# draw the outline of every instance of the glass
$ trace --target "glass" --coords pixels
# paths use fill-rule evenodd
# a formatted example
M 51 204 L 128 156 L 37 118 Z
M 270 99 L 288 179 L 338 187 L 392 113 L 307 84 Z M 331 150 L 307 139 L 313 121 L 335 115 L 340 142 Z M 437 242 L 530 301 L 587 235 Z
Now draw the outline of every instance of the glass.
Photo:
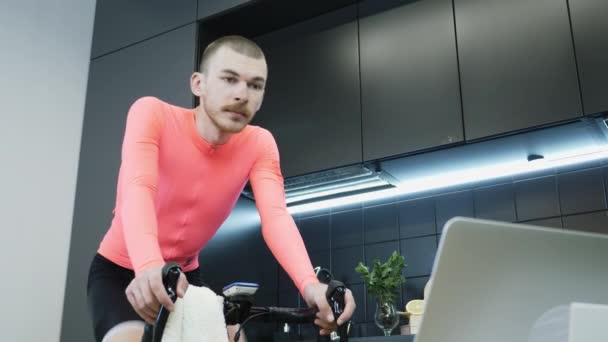
M 398 313 L 393 303 L 383 301 L 378 298 L 376 300 L 376 309 L 374 319 L 375 323 L 379 328 L 383 330 L 385 336 L 390 336 L 393 329 L 397 326 L 399 322 L 399 318 Z

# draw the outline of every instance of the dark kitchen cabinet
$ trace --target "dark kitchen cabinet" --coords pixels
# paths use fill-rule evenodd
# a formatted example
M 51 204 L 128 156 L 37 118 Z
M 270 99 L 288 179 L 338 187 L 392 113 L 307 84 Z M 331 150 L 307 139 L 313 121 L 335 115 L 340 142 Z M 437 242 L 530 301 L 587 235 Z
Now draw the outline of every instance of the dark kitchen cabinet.
M 363 151 L 364 161 L 430 148 L 463 140 L 462 120 L 452 0 L 400 1 L 384 1 L 370 0 L 360 2 L 361 85 L 363 134 Z
M 582 115 L 575 60 L 566 1 L 542 0 L 454 0 L 455 15 L 460 67 L 465 133 L 466 139 L 474 139 L 560 121 Z
M 196 0 L 167 1 L 163 0 L 130 1 L 114 0 L 98 0 L 96 7 L 95 22 L 92 49 L 92 57 L 94 58 L 182 26 L 196 21 L 196 12 L 197 4 Z
M 252 123 L 270 129 L 278 144 L 284 177 L 288 177 L 350 164 L 361 162 L 361 119 L 359 89 L 359 75 L 356 6 L 352 5 L 276 31 L 253 38 L 264 50 L 269 70 L 268 81 L 263 104 Z
M 198 18 L 203 19 L 223 12 L 234 8 L 238 6 L 252 1 L 250 0 L 198 0 Z
M 608 21 L 605 17 L 608 13 L 608 0 L 569 0 L 570 5 L 573 35 L 578 64 L 585 115 L 608 111 L 608 57 Z

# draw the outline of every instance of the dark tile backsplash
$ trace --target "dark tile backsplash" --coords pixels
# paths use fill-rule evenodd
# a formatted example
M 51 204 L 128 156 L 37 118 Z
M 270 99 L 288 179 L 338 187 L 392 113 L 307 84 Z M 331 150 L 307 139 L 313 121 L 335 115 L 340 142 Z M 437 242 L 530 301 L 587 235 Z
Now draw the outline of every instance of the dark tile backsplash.
M 368 267 L 371 267 L 374 261 L 378 260 L 382 262 L 386 262 L 386 261 L 395 250 L 400 254 L 400 249 L 399 240 L 385 242 L 374 244 L 370 244 L 365 246 L 365 262 Z
M 420 236 L 432 235 L 436 234 L 435 204 L 434 199 L 425 199 L 421 200 L 413 200 L 397 203 L 397 207 L 399 215 L 400 238 L 408 238 Z
M 514 187 L 512 183 L 504 184 L 474 189 L 474 198 L 475 212 L 477 217 L 487 219 L 509 222 L 513 222 L 517 221 L 515 209 L 515 204 Z
M 337 213 L 331 215 L 331 242 L 332 248 L 339 248 L 360 245 L 364 244 L 363 218 L 363 213 L 362 209 L 357 209 L 355 210 Z
M 312 253 L 320 251 L 327 251 L 330 247 L 330 215 L 324 215 L 308 218 L 304 218 L 300 220 L 300 231 L 306 247 L 309 252 Z
M 355 268 L 360 261 L 364 262 L 364 246 L 362 245 L 357 246 L 337 249 L 332 250 L 332 263 L 331 268 L 334 278 L 348 284 L 359 283 L 363 281 L 357 272 L 355 272 Z
M 318 266 L 323 268 L 330 269 L 331 267 L 331 258 L 329 249 L 324 251 L 318 252 L 311 252 L 309 253 L 311 261 L 313 267 L 317 267 Z
M 393 203 L 367 208 L 363 209 L 364 223 L 364 240 L 366 244 L 400 239 L 399 238 L 399 229 L 396 205 Z
M 299 307 L 298 292 L 295 290 L 291 291 L 285 292 L 279 292 L 278 299 L 278 306 L 283 307 L 290 307 L 295 308 Z
M 437 247 L 437 241 L 435 235 L 431 236 L 407 239 L 401 240 L 400 243 L 401 254 L 405 259 L 406 266 L 403 274 L 407 277 L 412 277 L 430 275 Z
M 297 292 L 297 289 L 295 285 L 289 276 L 279 264 L 278 269 L 279 267 L 278 274 L 278 289 L 279 293 L 288 292 Z
M 565 228 L 567 229 L 591 232 L 598 233 L 608 234 L 608 212 L 604 211 L 597 212 L 589 213 L 567 216 L 563 217 L 563 223 Z
M 544 227 L 561 229 L 563 227 L 562 218 L 560 217 L 555 217 L 553 218 L 542 219 L 536 220 L 526 221 L 525 224 L 540 226 Z
M 451 193 L 440 195 L 435 198 L 435 203 L 436 207 L 435 211 L 436 215 L 436 221 L 437 233 L 442 233 L 445 223 L 451 218 L 456 216 L 469 217 L 475 217 L 473 195 L 472 190 L 464 191 Z
M 355 284 L 350 286 L 349 285 L 350 291 L 351 290 L 357 304 L 357 309 L 354 314 L 352 319 L 355 323 L 360 322 L 365 322 L 366 318 L 366 305 L 365 288 L 363 284 Z
M 395 202 L 395 197 L 383 203 L 375 201 L 374 206 L 354 205 L 338 210 L 316 211 L 315 215 L 303 214 L 299 216 L 297 222 L 310 254 L 314 266 L 320 265 L 329 268 L 337 279 L 344 281 L 352 291 L 357 303 L 352 336 L 376 336 L 382 333 L 374 324 L 375 299 L 368 296 L 361 278 L 354 270 L 360 260 L 371 266 L 375 258 L 385 262 L 394 249 L 404 256 L 407 266 L 404 272 L 407 281 L 399 292 L 397 301 L 400 311 L 408 300 L 423 298 L 423 289 L 429 278 L 437 250 L 437 245 L 446 222 L 454 216 L 474 217 L 520 223 L 553 228 L 608 233 L 608 212 L 606 204 L 606 192 L 608 181 L 608 166 L 599 167 L 594 163 L 583 165 L 590 168 L 565 168 L 555 171 L 515 176 L 513 181 L 505 183 L 504 178 L 494 183 L 486 181 L 482 184 L 473 185 L 467 190 L 452 192 L 421 194 L 416 198 Z M 278 300 L 281 305 L 305 305 L 289 279 L 283 271 L 279 270 Z M 314 332 L 308 327 L 301 327 L 306 336 Z
M 577 213 L 594 211 L 606 209 L 606 197 L 604 187 L 603 168 L 593 168 L 580 171 L 571 172 L 558 175 L 558 188 L 560 199 L 561 211 L 563 215 L 568 215 Z
M 417 277 L 407 278 L 406 282 L 402 288 L 404 293 L 402 295 L 404 300 L 404 304 L 414 299 L 424 299 L 424 288 L 428 281 L 430 277 L 428 276 L 424 276 L 422 277 Z M 405 308 L 400 309 L 405 311 Z
M 545 217 L 560 216 L 559 200 L 557 190 L 557 184 L 554 176 L 539 178 L 514 183 L 515 187 L 515 198 L 518 221 L 532 220 Z

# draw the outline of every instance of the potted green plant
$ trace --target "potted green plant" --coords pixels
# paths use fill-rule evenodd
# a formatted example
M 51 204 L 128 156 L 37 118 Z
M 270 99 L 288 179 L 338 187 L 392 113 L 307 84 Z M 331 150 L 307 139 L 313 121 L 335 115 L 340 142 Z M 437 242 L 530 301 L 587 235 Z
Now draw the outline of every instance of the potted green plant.
M 392 331 L 399 323 L 399 316 L 395 306 L 395 298 L 401 285 L 405 283 L 406 279 L 403 275 L 403 270 L 406 265 L 404 257 L 400 255 L 397 251 L 393 251 L 393 253 L 385 263 L 382 263 L 378 260 L 374 260 L 371 270 L 361 262 L 356 266 L 355 270 L 363 279 L 369 294 L 376 298 L 375 324 L 383 331 L 386 336 L 390 335 Z

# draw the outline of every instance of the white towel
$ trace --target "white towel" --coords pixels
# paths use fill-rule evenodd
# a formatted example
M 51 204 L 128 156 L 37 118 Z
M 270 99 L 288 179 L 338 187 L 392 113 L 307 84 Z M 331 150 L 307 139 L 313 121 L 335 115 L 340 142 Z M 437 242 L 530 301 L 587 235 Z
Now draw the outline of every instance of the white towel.
M 189 285 L 184 298 L 178 298 L 175 303 L 174 311 L 170 313 L 163 334 L 162 342 L 228 342 L 228 336 L 223 311 L 223 297 L 216 295 L 213 291 L 206 287 L 200 287 Z

